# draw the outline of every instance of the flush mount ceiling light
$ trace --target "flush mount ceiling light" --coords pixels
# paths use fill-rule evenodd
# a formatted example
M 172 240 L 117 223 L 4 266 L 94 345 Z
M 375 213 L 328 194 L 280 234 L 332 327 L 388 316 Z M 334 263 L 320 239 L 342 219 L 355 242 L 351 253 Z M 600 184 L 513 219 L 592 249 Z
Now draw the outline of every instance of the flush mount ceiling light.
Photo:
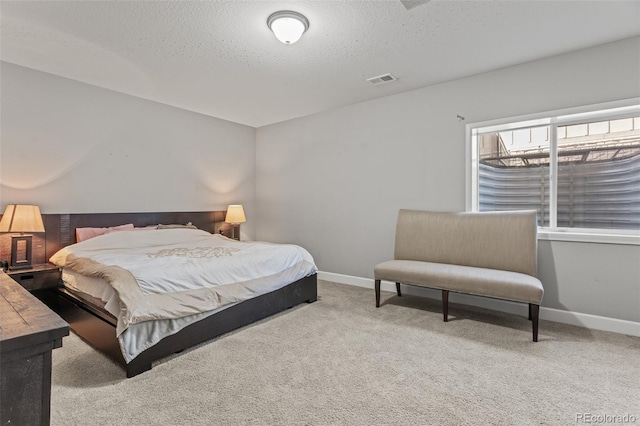
M 309 22 L 307 18 L 301 14 L 293 11 L 279 11 L 270 15 L 267 20 L 267 26 L 271 29 L 278 40 L 285 44 L 292 44 L 298 41 L 302 35 L 309 27 Z

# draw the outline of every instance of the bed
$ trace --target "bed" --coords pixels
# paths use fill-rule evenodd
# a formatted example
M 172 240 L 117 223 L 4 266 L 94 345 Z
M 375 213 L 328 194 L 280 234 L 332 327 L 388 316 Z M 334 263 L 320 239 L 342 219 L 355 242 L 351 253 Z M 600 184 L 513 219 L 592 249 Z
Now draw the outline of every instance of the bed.
M 168 238 L 186 239 L 189 244 L 211 244 L 216 247 L 198 247 L 198 254 L 205 250 L 215 262 L 222 262 L 226 256 L 231 262 L 255 265 L 254 269 L 267 271 L 267 264 L 282 261 L 291 245 L 272 245 L 276 253 L 273 260 L 256 261 L 269 249 L 264 243 L 238 242 L 223 236 L 231 230 L 224 222 L 224 211 L 205 212 L 72 214 L 43 215 L 46 231 L 46 256 L 61 266 L 64 285 L 46 297 L 46 302 L 68 322 L 75 333 L 124 367 L 128 378 L 151 369 L 153 362 L 302 303 L 317 300 L 317 274 L 310 256 L 285 272 L 269 272 L 267 277 L 252 280 L 236 273 L 219 272 L 213 267 L 211 273 L 220 273 L 225 279 L 206 276 L 204 280 L 224 283 L 213 290 L 193 287 L 200 274 L 189 274 L 182 263 L 177 269 L 171 266 L 174 258 L 184 262 L 185 256 L 167 255 L 167 250 L 185 250 L 181 248 L 166 249 L 157 242 Z M 170 288 L 170 294 L 141 293 L 138 289 L 124 291 L 132 285 L 114 286 L 109 296 L 104 296 L 113 272 L 121 269 L 138 280 L 139 287 L 144 291 L 148 275 L 157 270 L 156 275 L 182 283 L 186 288 Z M 86 260 L 96 253 L 105 254 L 104 243 L 146 253 L 153 268 L 143 265 L 148 272 L 137 270 L 131 254 L 124 256 L 125 269 L 108 265 L 110 261 L 97 257 L 100 262 Z M 135 225 L 136 229 L 112 233 L 76 244 L 76 228 L 110 227 L 127 223 Z M 189 222 L 200 230 L 181 227 L 147 231 L 144 227 L 160 224 L 185 224 Z M 156 312 L 149 309 L 150 301 L 163 308 Z M 140 241 L 151 241 L 151 253 Z M 198 294 L 197 298 L 181 299 L 185 295 Z M 198 311 L 183 311 L 199 304 Z M 241 283 L 229 282 L 229 277 L 236 277 Z M 202 259 L 195 259 L 199 265 L 208 264 Z M 213 231 L 214 236 L 201 230 Z M 128 344 L 136 342 L 133 350 Z M 168 300 L 178 305 L 165 304 Z M 133 304 L 131 300 L 144 302 Z

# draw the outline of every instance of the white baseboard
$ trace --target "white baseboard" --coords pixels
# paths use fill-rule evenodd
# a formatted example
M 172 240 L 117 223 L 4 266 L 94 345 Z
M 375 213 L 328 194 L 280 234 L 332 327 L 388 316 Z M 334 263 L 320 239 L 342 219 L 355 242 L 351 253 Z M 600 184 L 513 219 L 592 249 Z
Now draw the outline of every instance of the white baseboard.
M 640 337 L 640 323 L 636 322 L 576 312 L 561 310 L 553 308 L 540 307 L 540 319 L 546 320 L 592 329 L 613 332 Z M 449 299 L 450 303 L 459 303 L 528 317 L 528 306 L 524 304 L 464 294 L 450 293 Z M 361 277 L 319 271 L 318 278 L 322 280 L 373 289 L 375 280 Z M 407 294 L 441 300 L 441 291 L 413 286 L 404 286 L 402 292 Z M 396 289 L 395 282 L 381 281 L 381 290 L 395 293 Z

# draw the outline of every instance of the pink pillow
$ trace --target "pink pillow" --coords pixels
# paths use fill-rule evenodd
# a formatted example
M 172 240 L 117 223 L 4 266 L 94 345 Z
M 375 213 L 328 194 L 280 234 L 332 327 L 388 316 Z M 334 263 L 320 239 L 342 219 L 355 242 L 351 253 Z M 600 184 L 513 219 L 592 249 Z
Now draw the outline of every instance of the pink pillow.
M 131 230 L 135 228 L 133 224 L 127 224 L 118 226 L 105 228 L 92 228 L 88 227 L 84 228 L 76 228 L 76 241 L 81 242 L 100 235 L 115 231 Z

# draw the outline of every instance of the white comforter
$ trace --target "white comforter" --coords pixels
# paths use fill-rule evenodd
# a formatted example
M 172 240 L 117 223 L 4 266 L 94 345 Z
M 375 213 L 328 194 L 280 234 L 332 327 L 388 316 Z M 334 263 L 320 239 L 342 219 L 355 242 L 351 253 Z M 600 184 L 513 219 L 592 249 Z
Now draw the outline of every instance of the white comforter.
M 65 247 L 49 259 L 58 266 L 83 274 L 104 279 L 115 289 L 120 300 L 120 312 L 117 329 L 118 336 L 132 325 L 151 320 L 181 318 L 216 309 L 269 292 L 316 272 L 316 267 L 310 254 L 300 246 L 252 242 L 239 242 L 200 230 L 186 229 L 152 230 L 114 232 Z

